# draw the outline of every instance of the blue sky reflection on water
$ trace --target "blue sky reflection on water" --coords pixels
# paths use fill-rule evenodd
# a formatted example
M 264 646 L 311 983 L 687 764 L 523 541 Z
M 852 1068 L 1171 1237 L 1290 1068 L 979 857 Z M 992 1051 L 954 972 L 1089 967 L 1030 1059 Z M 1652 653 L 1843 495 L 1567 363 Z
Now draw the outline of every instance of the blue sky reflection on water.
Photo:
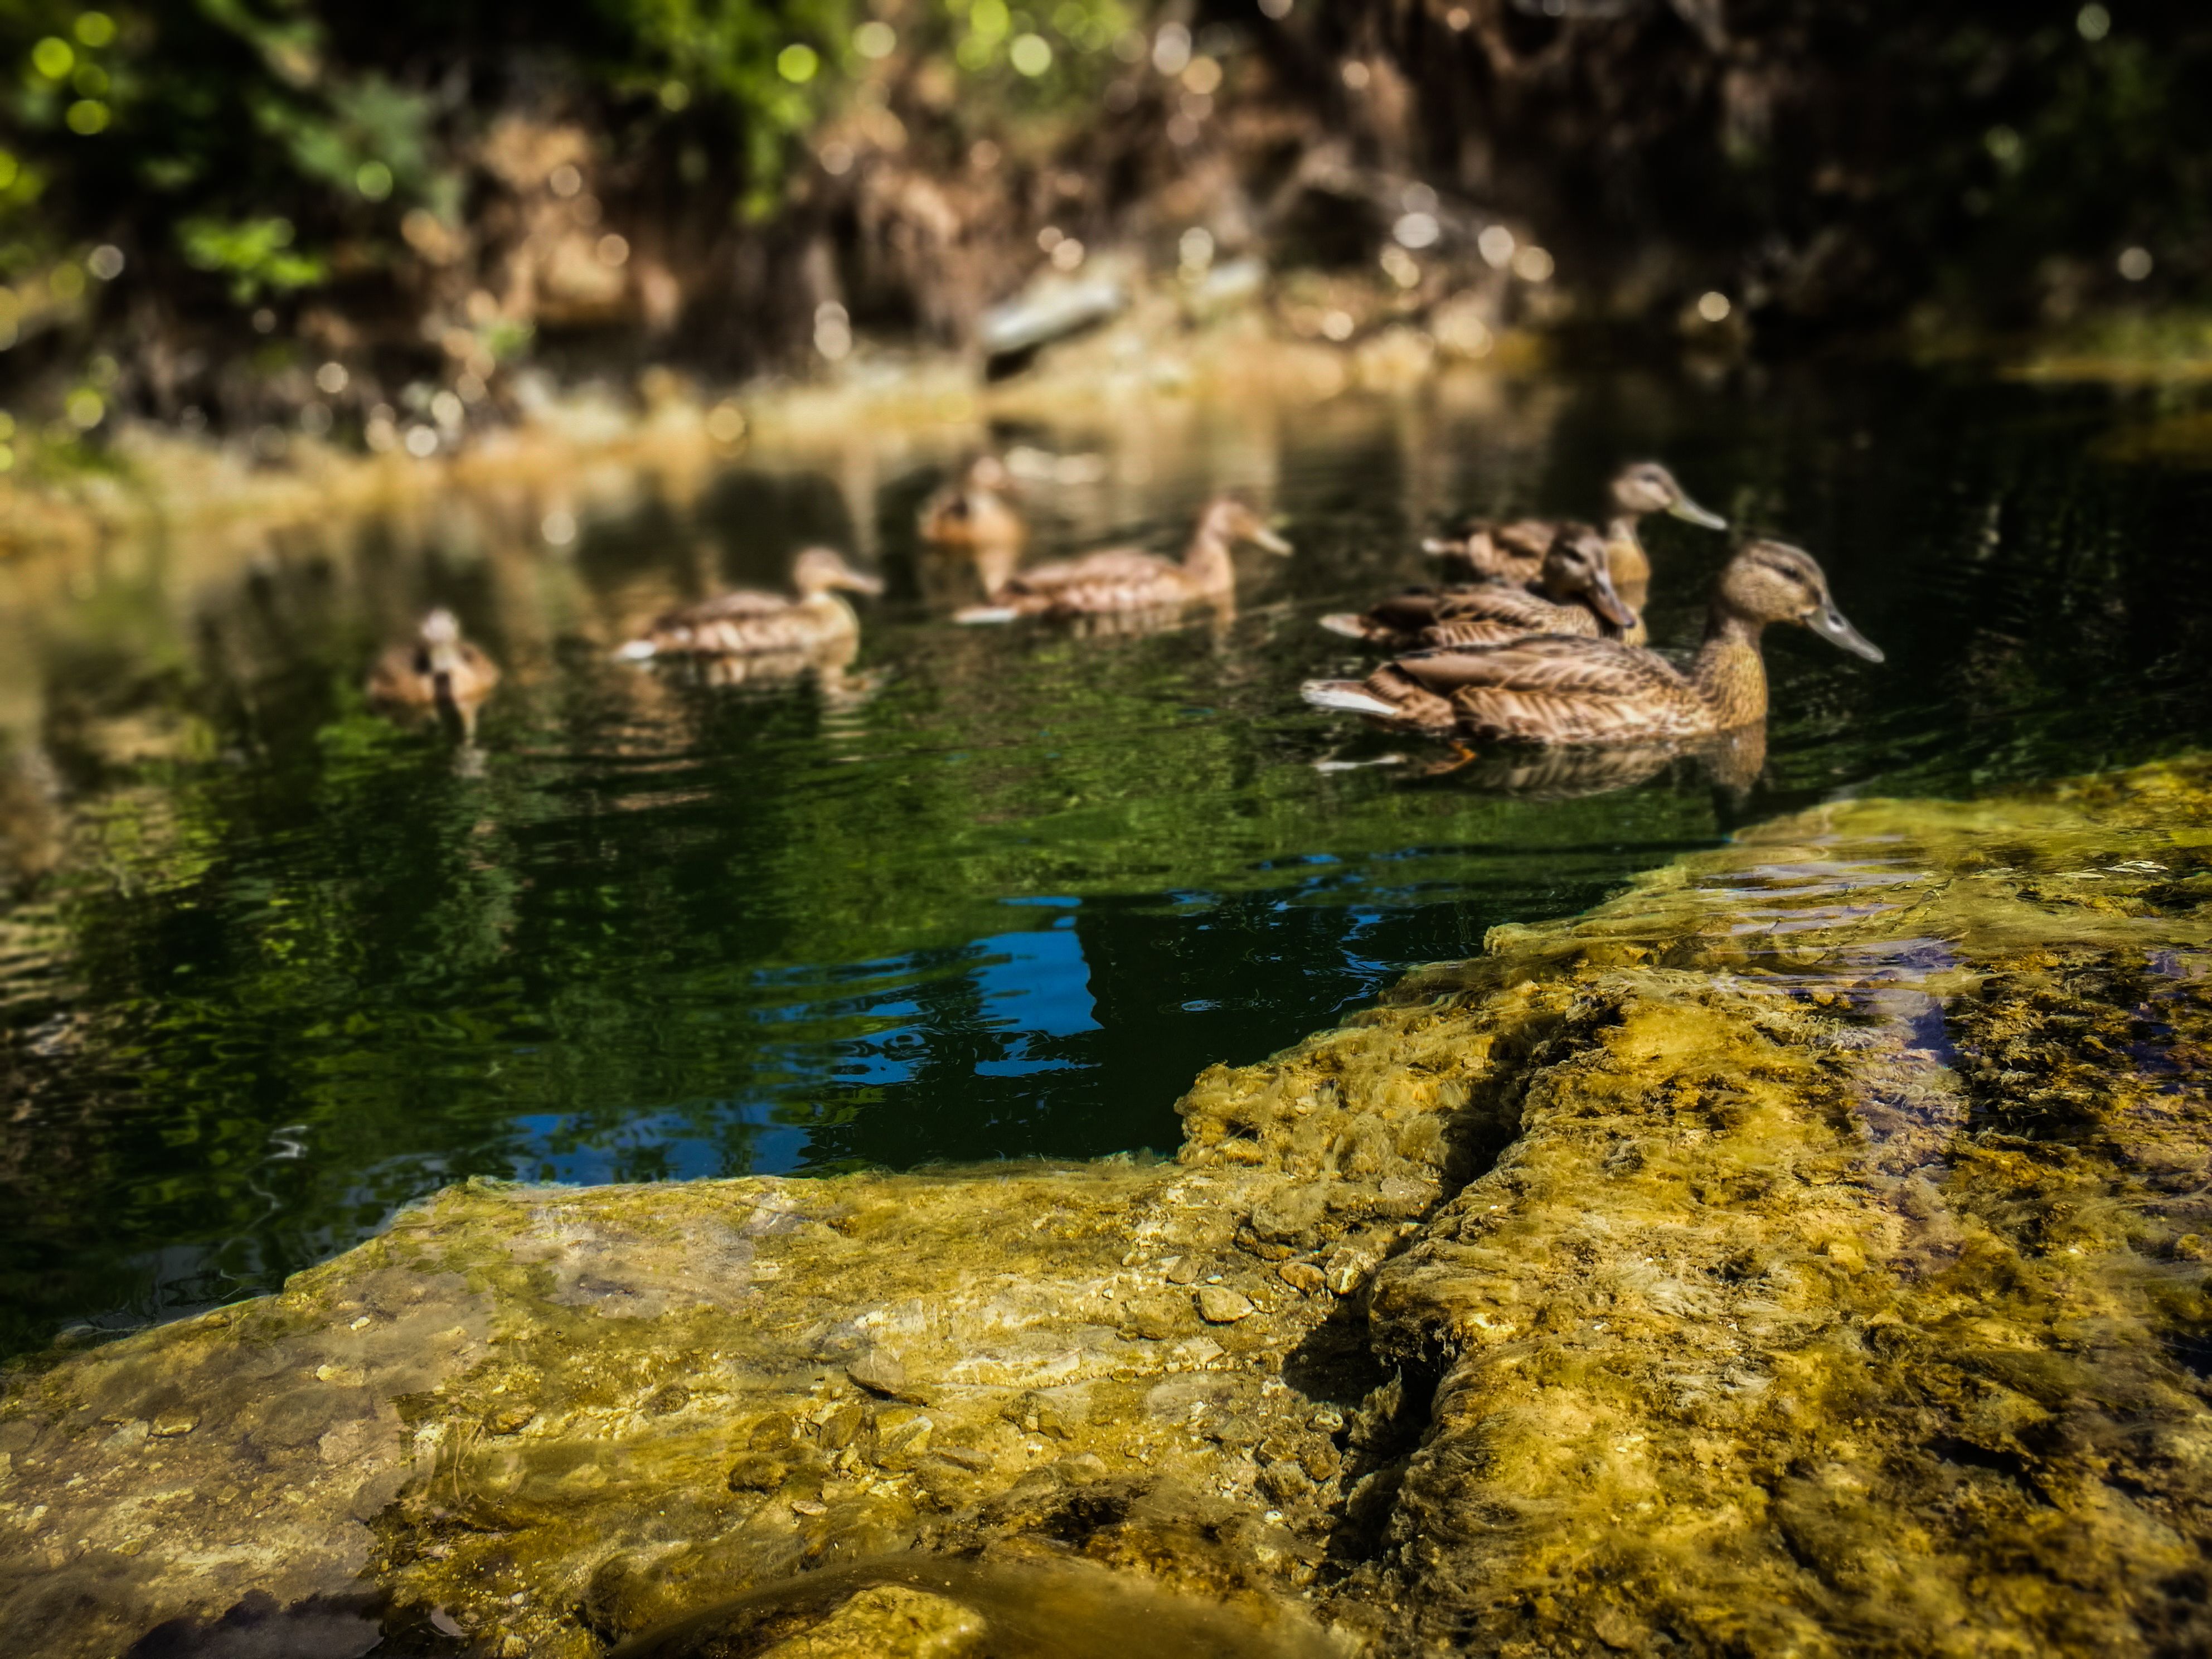
M 927 1051 L 929 1033 L 904 976 L 923 964 L 888 959 L 866 964 L 876 990 L 821 1003 L 795 1002 L 757 1011 L 763 1024 L 809 1024 L 829 1014 L 862 1019 L 871 1029 L 867 1038 L 829 1045 L 793 1043 L 784 1048 L 781 1086 L 757 1098 L 694 1100 L 635 1110 L 616 1133 L 584 1141 L 579 1121 L 565 1115 L 534 1113 L 514 1120 L 522 1142 L 514 1156 L 515 1178 L 574 1183 L 792 1172 L 805 1166 L 811 1129 L 809 1109 L 860 1089 L 909 1084 Z M 998 933 L 975 939 L 957 952 L 977 1006 L 976 1027 L 991 1033 L 998 1052 L 973 1063 L 977 1077 L 1012 1079 L 1045 1072 L 1081 1070 L 1087 1062 L 1077 1054 L 1049 1052 L 1049 1041 L 1099 1031 L 1082 945 L 1072 916 L 1064 915 L 1043 928 Z M 776 974 L 771 981 L 781 989 L 819 982 L 828 976 L 817 966 Z M 744 1162 L 732 1168 L 729 1127 L 744 1127 Z M 1072 909 L 1079 901 L 1062 898 L 1019 902 Z M 714 1133 L 700 1133 L 702 1120 L 716 1126 Z

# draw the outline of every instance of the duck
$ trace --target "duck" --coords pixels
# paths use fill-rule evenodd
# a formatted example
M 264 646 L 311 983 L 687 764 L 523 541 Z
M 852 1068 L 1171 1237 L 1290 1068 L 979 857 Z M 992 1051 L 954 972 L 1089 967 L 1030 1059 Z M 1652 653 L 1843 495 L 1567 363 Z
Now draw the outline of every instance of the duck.
M 795 556 L 790 578 L 796 599 L 760 590 L 740 589 L 667 611 L 653 620 L 642 635 L 619 647 L 618 657 L 641 662 L 660 657 L 714 659 L 822 656 L 848 651 L 857 642 L 860 622 L 843 592 L 875 596 L 884 592 L 880 579 L 854 568 L 839 552 L 827 547 L 810 547 Z
M 1027 538 L 1027 526 L 1009 498 L 1016 490 L 1010 471 L 997 456 L 987 453 L 972 461 L 961 477 L 937 489 L 924 502 L 919 514 L 918 532 L 924 543 L 945 550 L 1018 550 Z
M 1728 521 L 1692 501 L 1668 469 L 1654 460 L 1630 463 L 1615 476 L 1608 488 L 1613 510 L 1605 529 L 1613 586 L 1626 604 L 1640 612 L 1648 599 L 1650 564 L 1638 531 L 1642 518 L 1661 511 L 1708 529 L 1726 531 Z M 1522 520 L 1499 526 L 1475 522 L 1456 536 L 1425 540 L 1423 550 L 1464 576 L 1526 586 L 1541 580 L 1543 555 L 1562 526 L 1552 520 Z
M 1769 692 L 1759 646 L 1765 628 L 1781 623 L 1804 626 L 1840 647 L 1878 664 L 1884 654 L 1846 621 L 1831 594 L 1825 574 L 1813 555 L 1787 544 L 1761 538 L 1748 543 L 1734 556 L 1717 582 L 1701 647 L 1686 672 L 1653 651 L 1610 640 L 1547 635 L 1490 647 L 1445 647 L 1401 656 L 1363 682 L 1309 680 L 1302 695 L 1313 707 L 1364 714 L 1377 726 L 1452 739 L 1474 738 L 1565 745 L 1694 739 L 1764 722 Z
M 480 647 L 463 637 L 459 622 L 450 610 L 439 606 L 422 618 L 415 640 L 392 644 L 380 653 L 370 670 L 367 692 L 376 702 L 421 708 L 437 707 L 466 710 L 483 701 L 500 681 L 501 669 Z
M 961 610 L 954 619 L 967 623 L 1004 623 L 1027 617 L 1066 619 L 1180 611 L 1201 603 L 1222 604 L 1233 598 L 1235 580 L 1231 549 L 1247 541 L 1279 556 L 1293 550 L 1252 507 L 1234 496 L 1223 495 L 1210 501 L 1202 512 L 1181 562 L 1133 548 L 1106 550 L 1030 568 L 1006 579 L 991 593 L 991 604 Z
M 1642 618 L 1619 599 L 1612 582 L 1605 538 L 1587 524 L 1566 524 L 1551 539 L 1534 590 L 1496 582 L 1408 590 L 1361 614 L 1339 613 L 1322 617 L 1322 626 L 1345 636 L 1395 649 L 1453 645 L 1495 644 L 1537 634 L 1619 638 L 1634 645 L 1644 642 Z

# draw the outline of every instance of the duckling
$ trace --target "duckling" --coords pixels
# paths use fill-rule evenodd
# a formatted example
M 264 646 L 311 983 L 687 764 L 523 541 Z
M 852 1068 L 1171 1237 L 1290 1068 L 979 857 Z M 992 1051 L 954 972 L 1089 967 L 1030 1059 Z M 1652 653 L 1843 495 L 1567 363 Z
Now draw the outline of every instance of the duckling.
M 1692 501 L 1667 468 L 1655 461 L 1631 463 L 1614 477 L 1609 489 L 1614 512 L 1605 530 L 1613 585 L 1628 606 L 1640 611 L 1648 598 L 1650 564 L 1637 530 L 1641 518 L 1662 511 L 1709 529 L 1726 530 L 1727 521 Z M 1524 585 L 1540 580 L 1543 553 L 1561 526 L 1551 521 L 1525 520 L 1496 527 L 1477 522 L 1457 538 L 1431 538 L 1424 543 L 1424 550 L 1445 561 L 1448 568 L 1467 576 Z
M 1385 665 L 1365 682 L 1310 681 L 1302 692 L 1312 706 L 1363 714 L 1377 725 L 1432 735 L 1561 744 L 1603 744 L 1699 738 L 1762 721 L 1767 710 L 1767 684 L 1760 650 L 1760 634 L 1770 623 L 1795 623 L 1873 662 L 1884 655 L 1847 622 L 1832 600 L 1824 573 L 1811 555 L 1783 543 L 1759 539 L 1737 552 L 1717 583 L 1702 647 L 1686 674 L 1654 652 L 1607 640 L 1544 635 L 1495 647 L 1447 647 L 1404 656 Z
M 1015 492 L 1012 479 L 1005 464 L 995 455 L 985 454 L 974 460 L 958 481 L 946 483 L 927 498 L 919 514 L 918 532 L 923 542 L 949 550 L 1009 550 L 1017 552 L 1026 538 L 1026 524 L 1007 498 Z
M 1395 596 L 1362 615 L 1340 613 L 1322 617 L 1322 626 L 1342 635 L 1396 649 L 1449 645 L 1495 644 L 1537 634 L 1619 638 L 1640 645 L 1645 635 L 1641 618 L 1620 600 L 1613 586 L 1606 541 L 1587 524 L 1561 526 L 1546 552 L 1535 592 L 1494 581 L 1443 589 L 1413 589 Z
M 1231 496 L 1216 497 L 1203 511 L 1181 562 L 1136 549 L 1106 550 L 1030 568 L 1009 578 L 993 592 L 991 604 L 956 612 L 956 620 L 970 623 L 1006 622 L 1024 616 L 1064 619 L 1131 613 L 1179 611 L 1199 603 L 1227 601 L 1234 593 L 1235 575 L 1230 551 L 1236 543 L 1248 540 L 1272 553 L 1288 555 L 1292 548 L 1249 507 Z
M 859 622 L 852 608 L 838 590 L 867 595 L 882 593 L 881 580 L 854 569 L 837 551 L 816 546 L 797 555 L 790 578 L 798 599 L 756 590 L 738 590 L 667 612 L 653 620 L 642 635 L 624 644 L 617 654 L 629 660 L 647 660 L 661 655 L 702 658 L 808 657 L 831 653 L 857 642 Z
M 469 710 L 488 696 L 501 678 L 501 669 L 477 646 L 462 637 L 459 623 L 452 611 L 442 607 L 432 610 L 420 623 L 416 640 L 388 646 L 372 666 L 367 686 L 368 696 L 376 702 L 424 708 L 437 707 Z

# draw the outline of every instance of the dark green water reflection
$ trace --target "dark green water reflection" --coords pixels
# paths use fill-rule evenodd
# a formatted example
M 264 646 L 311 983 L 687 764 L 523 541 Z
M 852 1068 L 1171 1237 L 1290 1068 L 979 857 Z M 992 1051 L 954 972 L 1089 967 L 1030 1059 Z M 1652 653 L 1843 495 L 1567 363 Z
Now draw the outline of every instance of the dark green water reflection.
M 18 586 L 8 796 L 20 894 L 0 934 L 9 1098 L 0 1139 L 0 1347 L 21 1348 L 75 1319 L 121 1326 L 252 1292 L 360 1237 L 407 1199 L 471 1173 L 591 1182 L 1174 1146 L 1173 1099 L 1206 1063 L 1251 1061 L 1360 1003 L 1409 963 L 1474 952 L 1488 927 L 1574 912 L 1639 869 L 1756 817 L 1845 791 L 1945 793 L 2112 763 L 2200 740 L 2206 721 L 2208 474 L 2098 461 L 2091 447 L 2135 410 L 2100 394 L 1813 376 L 1709 390 L 1617 377 L 1280 410 L 1196 410 L 1172 426 L 1005 433 L 1006 441 L 1107 456 L 1108 482 L 1034 489 L 1041 549 L 1117 532 L 1170 544 L 1208 489 L 1238 484 L 1292 516 L 1293 560 L 1255 559 L 1234 625 L 1116 641 L 950 626 L 928 600 L 908 526 L 942 459 L 872 433 L 818 466 L 756 460 L 586 512 L 580 543 L 554 550 L 525 532 L 544 504 L 443 504 L 416 520 L 284 536 L 228 562 L 178 542 Z M 1666 458 L 1703 500 L 1820 553 L 1851 617 L 1891 655 L 1874 669 L 1797 635 L 1770 646 L 1778 709 L 1766 777 L 1732 797 L 1686 763 L 1608 795 L 1533 800 L 1397 768 L 1317 769 L 1404 749 L 1302 708 L 1297 682 L 1356 663 L 1313 619 L 1419 573 L 1415 535 L 1455 508 L 1583 508 L 1619 457 Z M 866 691 L 836 700 L 674 684 L 608 660 L 607 647 L 656 605 L 729 581 L 775 582 L 795 547 L 818 538 L 858 550 L 894 583 L 866 620 Z M 510 670 L 471 750 L 373 714 L 356 688 L 373 645 L 434 600 L 451 604 Z M 1654 531 L 1656 637 L 1691 641 L 1723 540 L 1668 523 Z

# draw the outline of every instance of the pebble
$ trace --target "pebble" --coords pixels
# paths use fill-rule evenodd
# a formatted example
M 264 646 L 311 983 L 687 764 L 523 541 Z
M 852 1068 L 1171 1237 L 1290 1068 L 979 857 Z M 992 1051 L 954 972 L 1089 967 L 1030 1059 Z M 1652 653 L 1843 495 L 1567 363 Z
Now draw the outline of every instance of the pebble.
M 847 1376 L 856 1385 L 870 1392 L 888 1398 L 896 1399 L 904 1396 L 908 1384 L 903 1365 L 896 1354 L 882 1349 L 872 1349 L 847 1367 Z
M 1195 1300 L 1199 1314 L 1209 1324 L 1233 1323 L 1247 1317 L 1255 1310 L 1252 1301 L 1243 1294 L 1225 1287 L 1209 1285 L 1196 1291 Z
M 1310 1263 L 1292 1261 L 1283 1263 L 1277 1270 L 1279 1279 L 1303 1296 L 1313 1296 L 1326 1288 L 1325 1278 L 1321 1270 Z

